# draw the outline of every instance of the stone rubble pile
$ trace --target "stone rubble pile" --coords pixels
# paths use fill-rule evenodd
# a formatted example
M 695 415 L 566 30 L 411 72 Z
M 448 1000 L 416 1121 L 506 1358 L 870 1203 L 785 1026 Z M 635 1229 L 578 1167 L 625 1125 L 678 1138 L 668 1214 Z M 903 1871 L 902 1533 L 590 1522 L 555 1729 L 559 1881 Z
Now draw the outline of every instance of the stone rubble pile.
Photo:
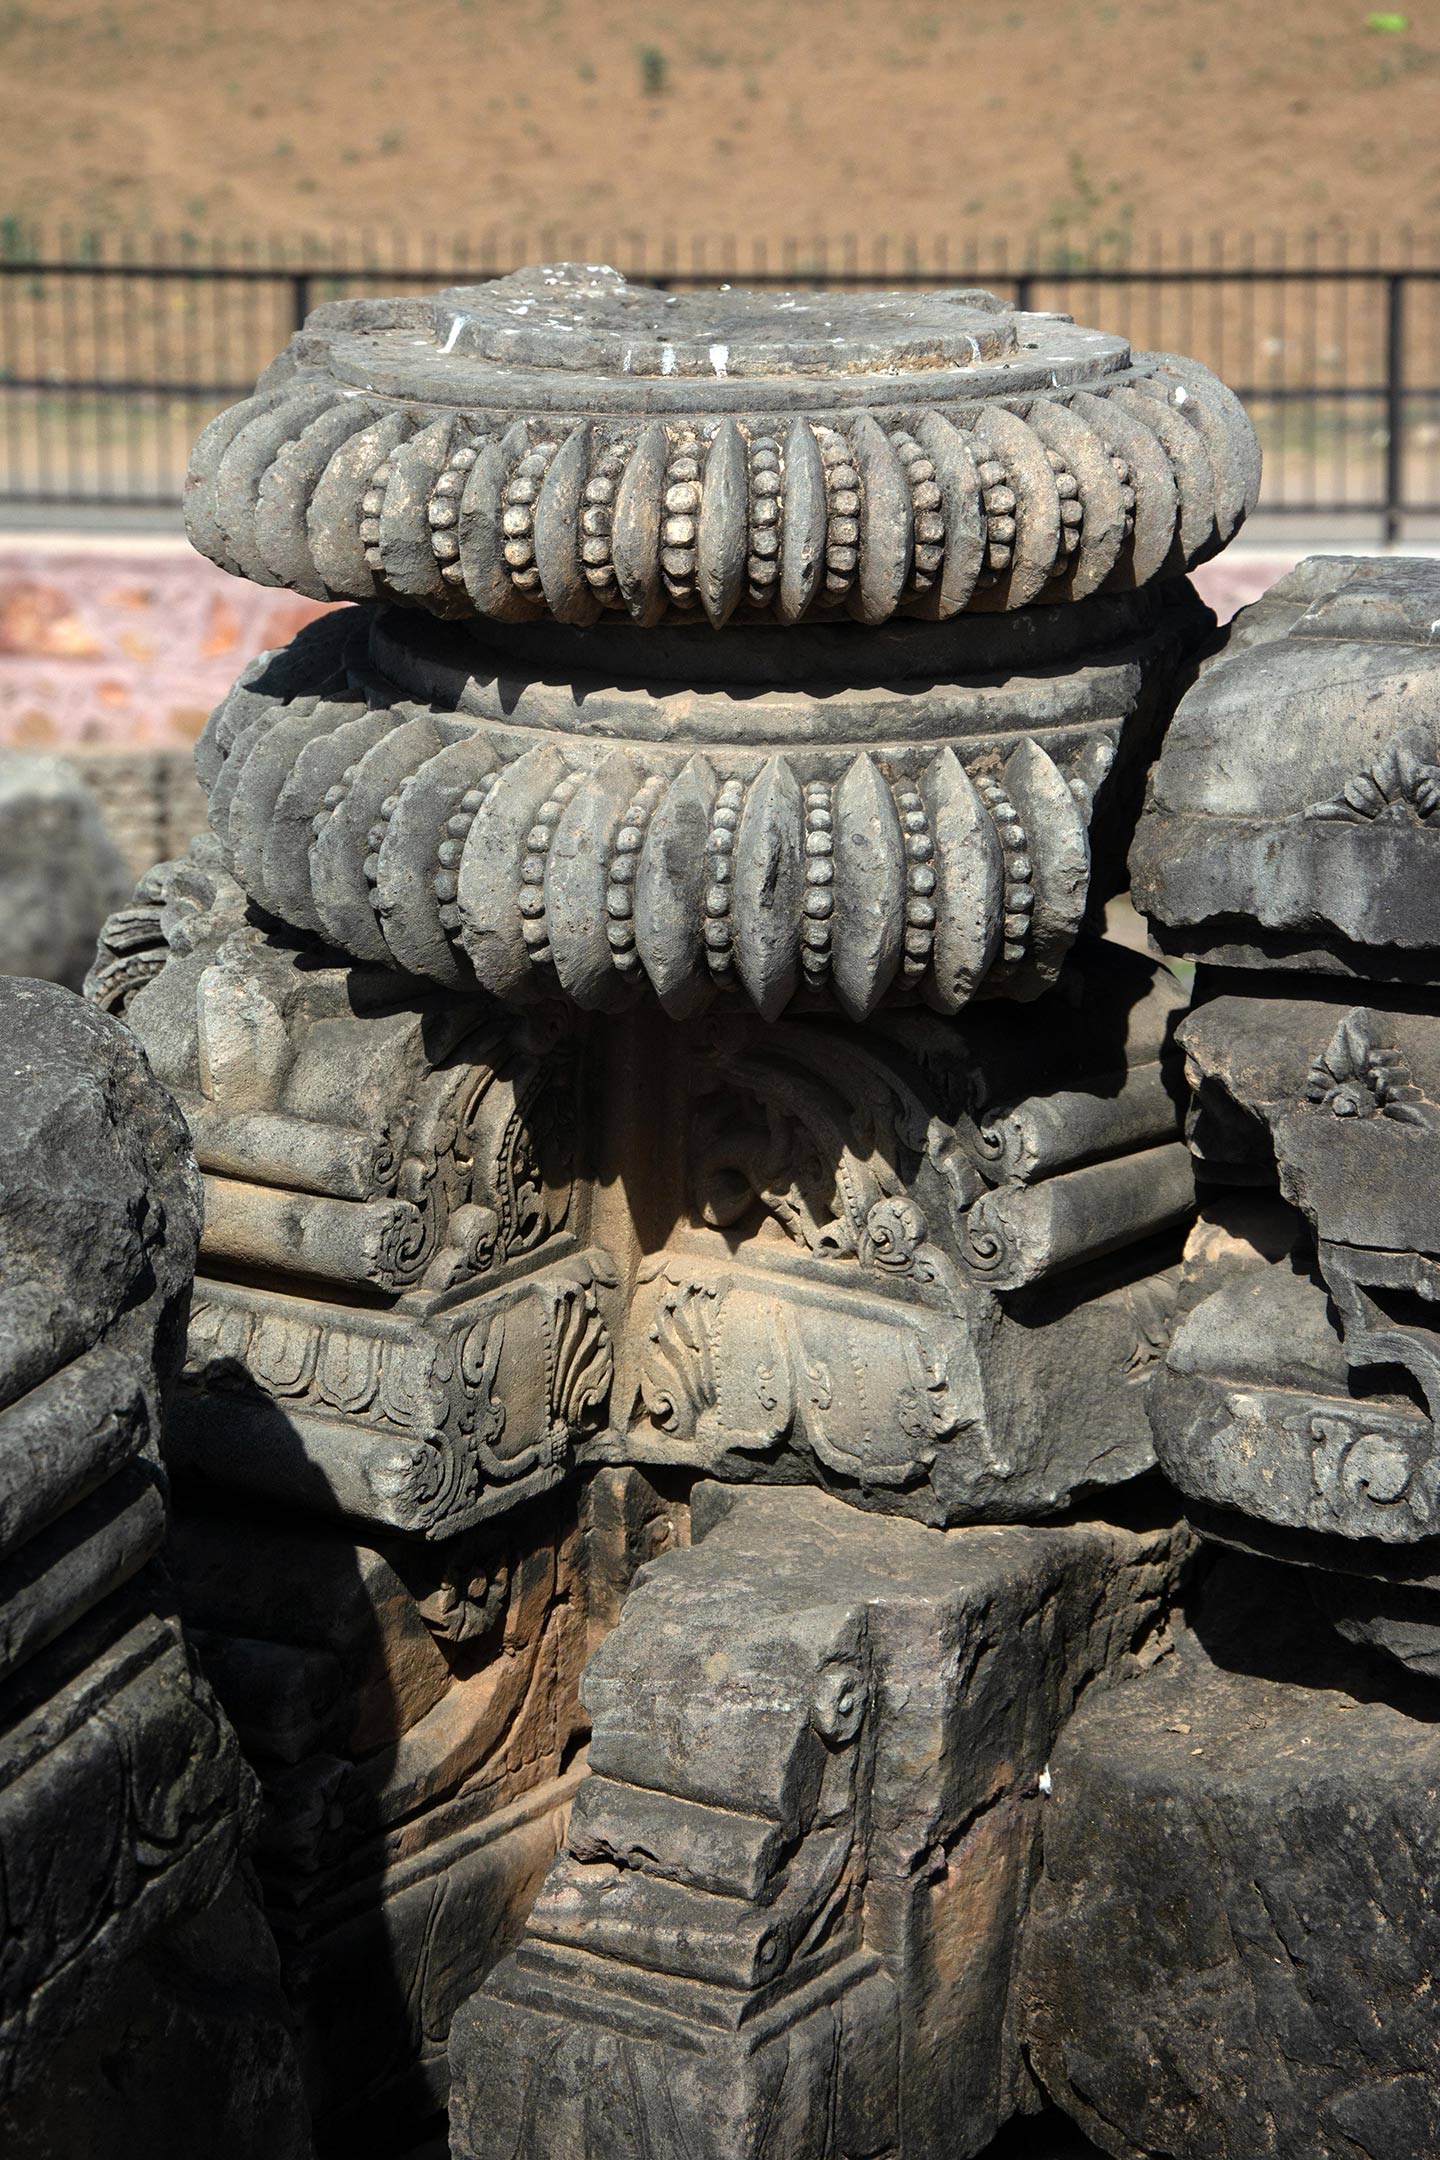
M 88 989 L 138 1037 L 190 1133 L 205 1199 L 187 1347 L 166 1415 L 170 1580 L 192 1644 L 262 1795 L 251 1855 L 321 2150 L 392 2151 L 447 2103 L 454 2160 L 972 2160 L 1057 2105 L 1107 2152 L 1140 2160 L 1422 2153 L 1440 2128 L 1425 1979 L 1434 1962 L 1432 1679 L 1440 1667 L 1431 1153 L 1440 1124 L 1429 847 L 1440 812 L 1434 657 L 1440 582 L 1424 565 L 1308 562 L 1219 637 L 1184 574 L 1228 541 L 1255 500 L 1259 454 L 1239 404 L 1203 367 L 977 293 L 675 296 L 566 264 L 421 299 L 327 304 L 196 449 L 186 508 L 196 546 L 232 573 L 339 606 L 245 670 L 198 746 L 211 830 L 111 917 Z M 1166 956 L 1196 962 L 1195 985 L 1103 935 L 1128 875 Z

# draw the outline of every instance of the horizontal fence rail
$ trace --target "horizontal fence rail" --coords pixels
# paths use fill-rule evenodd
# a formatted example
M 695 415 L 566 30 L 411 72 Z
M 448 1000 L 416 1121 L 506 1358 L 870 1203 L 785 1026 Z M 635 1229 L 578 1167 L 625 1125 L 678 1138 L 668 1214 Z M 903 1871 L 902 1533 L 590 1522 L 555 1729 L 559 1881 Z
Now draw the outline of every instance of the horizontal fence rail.
M 213 413 L 249 392 L 257 375 L 320 301 L 483 281 L 534 259 L 616 260 L 629 276 L 673 290 L 733 281 L 770 288 L 830 289 L 982 284 L 1025 309 L 1065 311 L 1128 336 L 1137 348 L 1184 352 L 1210 366 L 1238 391 L 1254 417 L 1267 455 L 1262 509 L 1283 515 L 1374 520 L 1381 538 L 1396 540 L 1416 519 L 1440 518 L 1440 249 L 1330 246 L 1230 236 L 1203 249 L 1183 237 L 1136 260 L 1093 260 L 1061 244 L 1020 254 L 902 245 L 860 251 L 844 243 L 720 244 L 598 250 L 588 243 L 453 245 L 415 259 L 402 247 L 347 256 L 194 257 L 153 244 L 143 253 L 30 242 L 0 232 L 0 505 L 162 510 L 177 503 L 190 444 Z

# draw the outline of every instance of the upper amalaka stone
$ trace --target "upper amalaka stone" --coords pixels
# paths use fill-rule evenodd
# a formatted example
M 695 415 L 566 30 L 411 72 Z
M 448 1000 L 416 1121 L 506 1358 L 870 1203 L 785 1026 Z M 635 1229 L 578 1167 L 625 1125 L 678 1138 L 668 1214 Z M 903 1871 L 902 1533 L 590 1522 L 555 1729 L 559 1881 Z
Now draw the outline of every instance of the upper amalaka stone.
M 199 550 L 233 573 L 319 598 L 392 599 L 450 616 L 592 624 L 603 620 L 792 623 L 848 616 L 867 624 L 1073 600 L 1178 574 L 1225 544 L 1254 503 L 1260 473 L 1256 437 L 1234 395 L 1197 362 L 1131 351 L 1125 340 L 970 289 L 917 293 L 664 293 L 602 267 L 555 265 L 422 298 L 335 302 L 318 307 L 248 400 L 218 416 L 198 442 L 187 484 L 187 529 Z

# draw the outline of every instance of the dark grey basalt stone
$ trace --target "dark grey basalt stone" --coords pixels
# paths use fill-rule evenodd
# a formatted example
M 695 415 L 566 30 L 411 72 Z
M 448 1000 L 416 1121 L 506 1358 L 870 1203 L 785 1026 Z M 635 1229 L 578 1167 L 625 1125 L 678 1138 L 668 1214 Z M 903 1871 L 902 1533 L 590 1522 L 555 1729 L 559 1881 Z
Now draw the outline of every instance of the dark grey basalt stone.
M 1434 981 L 1440 940 L 1434 868 L 1440 805 L 1440 647 L 1440 566 L 1420 559 L 1355 560 L 1311 558 L 1232 624 L 1225 653 L 1209 665 L 1181 703 L 1156 771 L 1131 857 L 1135 896 L 1166 950 L 1222 966 L 1266 967 L 1421 983 Z
M 269 1937 L 235 1865 L 255 1826 L 255 1791 L 229 1726 L 193 1665 L 154 1562 L 165 1533 L 165 1485 L 159 1458 L 162 1400 L 178 1366 L 199 1227 L 199 1183 L 183 1122 L 126 1030 L 60 988 L 34 981 L 0 982 L 0 1449 L 0 2140 L 17 2154 L 137 2150 L 166 2108 L 205 2109 L 197 2046 L 209 2040 L 233 2074 L 237 2114 L 221 2149 L 234 2159 L 309 2152 L 308 2127 Z M 204 2014 L 178 2008 L 190 1939 L 206 1942 L 205 1962 L 225 1966 L 234 1991 L 224 2028 L 206 2036 Z M 119 2092 L 93 2070 L 119 2019 L 133 2060 Z M 160 2037 L 134 2006 L 153 1985 L 154 2016 L 172 2037 Z
M 531 1913 L 525 1938 L 455 2022 L 452 2145 L 458 2160 L 581 2160 L 653 2150 L 720 2159 L 775 2151 L 827 2160 L 894 2152 L 924 2160 L 963 2160 L 1038 2098 L 1022 2059 L 1009 1991 L 1057 1728 L 1082 1690 L 1141 1671 L 1162 1640 L 1186 1542 L 1169 1529 L 1088 1524 L 943 1532 L 857 1515 L 819 1494 L 744 1492 L 701 1485 L 694 1494 L 695 1550 L 666 1555 L 640 1573 L 615 1630 L 586 1668 L 592 1773 L 578 1793 L 567 1843 Z
M 1022 2022 L 1033 2064 L 1049 2092 L 1115 2160 L 1166 2154 L 1177 2160 L 1333 2160 L 1430 2152 L 1440 2134 L 1440 2083 L 1429 2000 L 1435 1941 L 1437 1727 L 1416 1696 L 1387 1700 L 1372 1672 L 1325 1643 L 1292 1570 L 1268 1570 L 1238 1581 L 1233 1571 L 1212 1580 L 1196 1635 L 1134 1684 L 1084 1700 L 1056 1746 L 1043 1813 L 1043 1863 L 1025 1943 Z

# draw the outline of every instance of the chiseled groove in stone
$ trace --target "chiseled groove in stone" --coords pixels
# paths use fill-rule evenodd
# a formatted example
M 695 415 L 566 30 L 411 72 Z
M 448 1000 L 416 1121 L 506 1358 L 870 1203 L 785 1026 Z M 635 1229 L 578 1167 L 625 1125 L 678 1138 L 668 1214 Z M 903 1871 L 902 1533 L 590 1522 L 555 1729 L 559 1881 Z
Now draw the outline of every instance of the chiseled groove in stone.
M 480 446 L 460 498 L 456 528 L 459 580 L 478 613 L 502 621 L 524 621 L 544 612 L 539 594 L 522 592 L 516 585 L 506 556 L 508 541 L 504 527 L 506 504 L 505 491 L 515 467 L 528 448 L 528 433 L 523 421 L 516 421 L 498 442 L 490 441 Z
M 499 769 L 498 753 L 483 735 L 468 734 L 420 764 L 400 788 L 378 847 L 374 886 L 375 905 L 383 935 L 396 964 L 419 976 L 428 976 L 456 987 L 474 988 L 474 972 L 455 935 L 459 919 L 454 904 L 458 886 L 457 870 L 471 829 Z
M 1065 545 L 1046 598 L 1083 598 L 1098 590 L 1115 566 L 1126 539 L 1125 507 L 1120 477 L 1113 460 L 1093 428 L 1067 406 L 1039 398 L 1027 409 L 1027 423 L 1045 447 L 1060 486 L 1062 471 L 1075 491 L 1068 499 L 1068 509 L 1080 512 L 1065 525 L 1066 534 L 1074 534 L 1074 546 Z M 1061 499 L 1062 522 L 1067 518 L 1067 500 Z
M 374 400 L 355 398 L 327 407 L 282 449 L 258 482 L 254 527 L 256 547 L 266 573 L 254 581 L 292 589 L 318 601 L 332 596 L 313 558 L 307 519 L 316 491 L 339 450 L 382 418 L 383 410 Z
M 555 790 L 561 813 L 551 822 L 538 811 L 535 832 L 551 826 L 544 848 L 543 922 L 556 978 L 567 995 L 584 1009 L 614 1009 L 629 1001 L 634 989 L 628 976 L 615 968 L 608 933 L 612 919 L 607 903 L 611 895 L 611 865 L 626 818 L 642 780 L 630 757 L 618 748 L 606 752 L 592 769 L 579 775 L 567 801 Z
M 429 531 L 429 544 L 443 581 L 453 588 L 463 587 L 463 572 L 459 560 L 460 545 L 457 530 L 461 503 L 469 475 L 479 455 L 480 443 L 464 440 L 452 443 L 446 462 L 436 477 L 426 503 L 425 516 Z
M 825 470 L 814 426 L 799 414 L 792 419 L 785 434 L 783 456 L 783 514 L 780 529 L 780 577 L 776 614 L 782 623 L 797 623 L 813 604 L 824 578 L 827 511 Z
M 532 443 L 525 422 L 516 422 L 518 456 L 503 485 L 501 497 L 502 553 L 515 594 L 525 601 L 545 604 L 543 579 L 537 558 L 535 525 L 541 493 L 550 468 L 560 450 L 560 442 L 547 434 Z
M 1133 502 L 1127 543 L 1099 590 L 1106 592 L 1139 587 L 1160 576 L 1172 556 L 1179 510 L 1179 491 L 1174 468 L 1157 436 L 1143 421 L 1112 398 L 1079 391 L 1068 399 L 1069 408 L 1090 424 L 1113 457 L 1121 458 L 1130 477 Z
M 800 785 L 788 758 L 770 757 L 748 789 L 735 835 L 730 910 L 734 931 L 734 966 L 748 994 L 763 1018 L 775 1019 L 793 996 L 799 976 L 798 955 L 804 891 L 804 809 Z
M 400 723 L 400 716 L 386 708 L 363 711 L 334 727 L 330 734 L 313 737 L 300 751 L 291 775 L 277 797 L 272 834 L 265 851 L 265 888 L 269 903 L 280 918 L 323 937 L 326 933 L 316 906 L 310 849 L 349 782 L 348 776 L 368 750 Z
M 826 503 L 825 569 L 822 590 L 828 604 L 847 603 L 856 575 L 859 559 L 860 475 L 853 462 L 848 439 L 835 428 L 820 423 L 815 430 L 825 474 Z
M 629 982 L 638 983 L 642 974 L 636 934 L 636 891 L 641 856 L 650 819 L 668 791 L 669 783 L 661 774 L 643 779 L 623 813 L 609 867 L 605 896 L 606 932 L 613 967 Z
M 315 905 L 327 936 L 342 950 L 375 965 L 389 966 L 391 957 L 374 912 L 366 859 L 374 852 L 372 833 L 383 803 L 415 768 L 443 746 L 433 718 L 429 715 L 398 716 L 398 722 L 354 762 L 347 781 L 312 843 L 310 854 Z
M 777 595 L 780 546 L 784 520 L 784 492 L 782 447 L 778 437 L 757 428 L 748 445 L 746 598 L 750 607 L 761 613 L 768 611 Z
M 702 753 L 691 757 L 648 815 L 635 876 L 634 956 L 666 1011 L 675 1019 L 688 1018 L 706 1002 L 712 992 L 706 965 L 706 892 L 709 879 L 713 815 L 719 786 L 712 766 Z
M 1175 474 L 1178 510 L 1176 530 L 1169 555 L 1161 567 L 1161 575 L 1180 574 L 1217 545 L 1215 521 L 1215 483 L 1204 442 L 1190 422 L 1163 398 L 1150 395 L 1135 386 L 1120 385 L 1111 393 L 1109 402 L 1135 417 L 1158 440 Z
M 901 964 L 905 920 L 906 858 L 910 841 L 932 851 L 923 809 L 907 809 L 902 817 L 888 784 L 870 754 L 862 753 L 849 767 L 833 794 L 833 880 L 809 887 L 812 869 L 811 836 L 806 836 L 806 917 L 821 908 L 831 917 L 831 977 L 840 1006 L 855 1021 L 868 1018 L 892 983 Z
M 666 611 L 667 597 L 660 560 L 665 479 L 671 444 L 664 426 L 657 421 L 645 428 L 627 461 L 616 490 L 611 532 L 611 554 L 620 600 L 634 621 L 646 627 L 658 623 Z
M 944 552 L 938 575 L 913 612 L 944 620 L 963 610 L 969 603 L 985 561 L 987 528 L 975 458 L 970 443 L 947 418 L 937 413 L 921 413 L 914 422 L 913 437 L 932 462 L 940 492 Z
M 365 535 L 368 516 L 365 506 L 377 472 L 388 470 L 387 459 L 413 431 L 419 417 L 408 410 L 390 410 L 348 440 L 332 454 L 313 491 L 305 516 L 306 538 L 319 587 L 327 597 L 372 601 L 383 589 Z
M 702 501 L 701 482 L 703 446 L 698 432 L 684 425 L 669 439 L 670 450 L 663 478 L 661 534 L 661 566 L 666 590 L 672 604 L 685 612 L 697 607 L 699 598 L 696 580 L 698 516 Z
M 748 466 L 746 442 L 734 420 L 727 418 L 721 423 L 709 445 L 703 471 L 695 540 L 696 584 L 702 606 L 713 628 L 722 629 L 740 602 L 744 588 L 748 547 Z
M 1015 609 L 1034 601 L 1052 577 L 1061 545 L 1061 511 L 1056 478 L 1038 438 L 1023 420 L 1003 407 L 973 407 L 961 419 L 970 425 L 986 486 L 987 565 L 969 605 L 977 609 Z M 997 484 L 989 483 L 987 467 L 999 464 L 1005 477 Z
M 219 462 L 214 481 L 215 518 L 225 538 L 228 567 L 249 580 L 264 583 L 266 566 L 256 541 L 255 526 L 260 480 L 304 429 L 334 402 L 333 393 L 322 384 L 311 383 L 290 399 L 255 414 L 229 444 Z
M 1008 964 L 1024 959 L 1024 986 L 1032 994 L 1054 981 L 1079 929 L 1088 893 L 1090 864 L 1088 828 L 1080 803 L 1047 752 L 1031 738 L 1015 747 L 1002 770 L 1001 783 L 1023 830 L 1017 847 L 1002 833 L 1007 849 L 1004 907 L 1005 958 Z M 1012 945 L 1021 949 L 1012 957 Z
M 895 612 L 910 578 L 913 560 L 914 514 L 908 475 L 893 444 L 873 414 L 861 412 L 850 428 L 851 451 L 860 479 L 860 536 L 856 583 L 847 597 L 848 611 L 862 623 L 874 625 L 888 620 Z
M 974 995 L 996 959 L 1001 946 L 1004 863 L 1001 834 L 985 802 L 953 748 L 941 747 L 921 778 L 920 790 L 935 848 L 931 862 L 935 872 L 931 999 L 942 1011 L 956 1012 Z M 926 898 L 923 878 L 910 887 Z
M 546 604 L 555 620 L 582 627 L 595 623 L 603 605 L 585 577 L 581 553 L 580 520 L 591 463 L 592 431 L 587 421 L 570 429 L 548 466 L 535 502 L 533 533 L 534 558 Z
M 945 552 L 945 535 L 942 494 L 934 462 L 902 425 L 890 429 L 890 442 L 904 468 L 911 503 L 913 540 L 911 562 L 902 597 L 903 603 L 913 612 L 920 612 L 920 604 L 936 585 Z
M 565 762 L 553 744 L 542 744 L 504 768 L 470 830 L 459 864 L 457 897 L 460 939 L 482 986 L 501 999 L 510 999 L 531 987 L 531 955 L 544 947 L 543 851 L 534 845 L 542 807 L 558 817 L 560 805 L 551 795 L 571 782 Z M 549 826 L 540 827 L 548 849 Z
M 261 390 L 215 416 L 202 431 L 192 450 L 183 489 L 183 509 L 187 536 L 196 550 L 225 569 L 232 567 L 225 538 L 218 522 L 214 483 L 220 462 L 234 439 L 256 414 L 291 398 L 294 386 L 288 382 Z

